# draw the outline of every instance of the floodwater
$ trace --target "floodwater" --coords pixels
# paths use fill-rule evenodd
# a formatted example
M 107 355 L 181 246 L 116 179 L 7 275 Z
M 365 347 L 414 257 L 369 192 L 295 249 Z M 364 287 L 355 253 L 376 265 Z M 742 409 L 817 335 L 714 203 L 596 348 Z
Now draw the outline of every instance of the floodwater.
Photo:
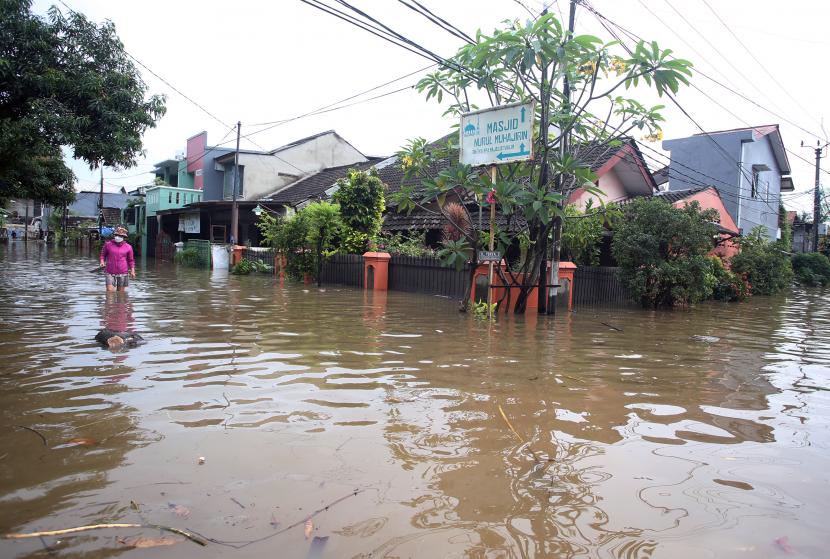
M 379 557 L 816 558 L 830 555 L 830 292 L 815 290 L 735 304 L 713 304 L 682 312 L 601 311 L 546 318 L 502 318 L 492 326 L 457 312 L 447 299 L 399 293 L 371 297 L 354 289 L 280 284 L 268 275 L 237 277 L 147 262 L 126 297 L 106 296 L 92 257 L 18 244 L 0 247 L 0 533 L 53 530 L 102 523 L 156 524 L 186 529 L 213 540 L 205 547 L 156 529 L 105 529 L 69 535 L 0 542 L 0 557 L 240 557 L 320 558 Z M 103 325 L 136 330 L 148 340 L 144 346 L 117 353 L 98 346 L 92 338 Z

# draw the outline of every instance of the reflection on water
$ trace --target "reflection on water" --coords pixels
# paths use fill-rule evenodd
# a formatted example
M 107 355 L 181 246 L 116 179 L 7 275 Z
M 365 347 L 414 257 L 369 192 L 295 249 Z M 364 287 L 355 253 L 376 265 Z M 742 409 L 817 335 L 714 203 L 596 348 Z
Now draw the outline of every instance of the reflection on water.
M 182 526 L 224 542 L 210 544 L 211 556 L 359 557 L 824 557 L 827 541 L 824 517 L 829 500 L 830 310 L 826 292 L 814 291 L 734 305 L 706 305 L 689 312 L 616 311 L 543 318 L 535 316 L 503 319 L 491 326 L 459 314 L 446 299 L 398 293 L 376 295 L 344 288 L 281 284 L 270 276 L 236 277 L 148 262 L 127 294 L 104 293 L 101 277 L 91 272 L 95 257 L 18 244 L 0 249 L 0 531 L 30 531 L 116 521 Z M 0 556 L 145 554 L 153 551 L 126 548 L 123 538 L 149 532 L 96 532 L 58 540 L 0 541 Z M 92 340 L 100 327 L 141 332 L 147 345 L 113 353 Z M 186 541 L 154 552 L 179 557 L 203 557 L 206 551 Z

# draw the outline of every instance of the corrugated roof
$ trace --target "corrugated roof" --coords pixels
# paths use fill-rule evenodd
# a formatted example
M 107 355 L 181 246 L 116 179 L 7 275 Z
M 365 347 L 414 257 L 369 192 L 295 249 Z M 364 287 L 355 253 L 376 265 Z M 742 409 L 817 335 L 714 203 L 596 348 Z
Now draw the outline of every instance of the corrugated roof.
M 324 197 L 325 191 L 333 186 L 337 180 L 344 178 L 350 169 L 366 170 L 386 158 L 376 157 L 365 162 L 328 168 L 298 180 L 274 194 L 263 197 L 262 200 L 293 206 L 306 200 Z

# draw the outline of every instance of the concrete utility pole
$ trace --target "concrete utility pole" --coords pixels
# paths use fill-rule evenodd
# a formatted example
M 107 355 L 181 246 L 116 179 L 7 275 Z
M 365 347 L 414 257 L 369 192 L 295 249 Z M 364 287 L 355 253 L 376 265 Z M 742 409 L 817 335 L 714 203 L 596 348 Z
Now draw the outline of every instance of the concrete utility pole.
M 101 165 L 99 169 L 100 169 L 100 185 L 98 207 L 98 218 L 97 222 L 99 235 L 101 234 L 103 225 L 103 217 L 104 197 L 104 193 L 103 186 L 104 188 L 103 173 L 103 165 Z
M 557 222 L 554 226 L 552 233 L 553 239 L 552 269 L 550 275 L 550 283 L 545 276 L 545 282 L 555 286 L 559 281 L 559 269 L 562 222 L 562 218 L 556 218 Z M 539 294 L 540 303 L 539 307 L 540 311 L 549 314 L 555 314 L 557 297 L 555 290 L 559 288 L 553 287 L 549 288 L 553 294 L 550 301 L 546 301 L 544 306 L 541 304 L 545 290 L 540 287 Z M 569 34 L 572 37 L 575 29 L 576 0 L 571 0 L 570 4 L 568 28 Z M 560 152 L 563 156 L 568 152 L 569 137 L 569 133 L 565 133 L 560 140 Z M 563 81 L 563 97 L 568 105 L 570 100 L 570 85 L 566 74 Z
M 821 217 L 820 182 L 820 162 L 824 148 L 830 145 L 830 141 L 822 146 L 818 140 L 814 149 L 815 157 L 815 178 L 814 201 L 813 215 L 812 246 L 812 252 L 818 252 L 819 225 Z M 802 143 L 802 147 L 807 147 Z
M 234 161 L 234 169 L 233 186 L 231 220 L 231 226 L 230 241 L 232 245 L 238 244 L 238 208 L 237 195 L 239 179 L 239 151 L 241 131 L 241 121 L 238 121 L 237 126 L 237 134 L 236 149 Z

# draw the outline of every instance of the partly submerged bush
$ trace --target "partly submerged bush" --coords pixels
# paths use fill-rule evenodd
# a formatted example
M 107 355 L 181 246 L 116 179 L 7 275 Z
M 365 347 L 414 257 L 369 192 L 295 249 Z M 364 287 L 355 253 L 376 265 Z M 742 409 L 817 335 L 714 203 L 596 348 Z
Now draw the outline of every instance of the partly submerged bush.
M 744 277 L 726 268 L 720 258 L 716 257 L 711 257 L 712 272 L 715 280 L 712 294 L 712 298 L 716 300 L 727 301 L 740 301 L 745 299 L 751 295 L 751 290 L 749 284 Z
M 760 226 L 753 229 L 751 233 L 738 241 L 741 249 L 740 253 L 734 256 L 730 262 L 732 271 L 745 277 L 751 287 L 753 294 L 768 295 L 775 294 L 789 287 L 793 279 L 793 268 L 785 249 L 789 249 L 779 241 L 771 242 L 766 238 L 764 227 Z
M 711 296 L 716 282 L 707 253 L 712 250 L 717 231 L 712 223 L 716 217 L 713 210 L 702 210 L 696 201 L 682 208 L 676 208 L 660 198 L 639 198 L 624 208 L 624 217 L 616 227 L 611 249 L 620 267 L 620 277 L 635 299 L 645 307 L 684 306 L 696 303 Z
M 792 261 L 792 265 L 796 280 L 800 284 L 806 286 L 826 286 L 830 285 L 830 259 L 822 253 L 801 253 L 793 256 Z
M 195 248 L 186 248 L 180 251 L 179 251 L 174 254 L 174 261 L 179 264 L 192 267 L 198 267 L 200 264 L 200 258 L 198 250 Z

